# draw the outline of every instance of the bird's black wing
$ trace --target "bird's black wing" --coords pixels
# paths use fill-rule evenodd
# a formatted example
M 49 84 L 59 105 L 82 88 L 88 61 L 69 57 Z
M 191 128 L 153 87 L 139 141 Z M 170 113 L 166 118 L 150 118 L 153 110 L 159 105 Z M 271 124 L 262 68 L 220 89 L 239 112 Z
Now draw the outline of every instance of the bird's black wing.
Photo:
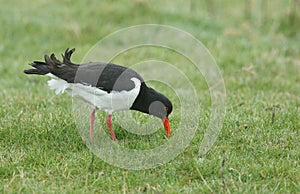
M 114 64 L 109 63 L 97 62 L 93 62 L 89 63 L 80 65 L 77 71 L 76 76 L 73 83 L 80 83 L 93 86 L 108 92 L 109 93 L 112 91 L 122 91 L 124 90 L 129 91 L 135 87 L 134 82 L 130 79 L 136 78 L 143 82 L 142 77 L 138 73 L 133 70 L 129 68 Z

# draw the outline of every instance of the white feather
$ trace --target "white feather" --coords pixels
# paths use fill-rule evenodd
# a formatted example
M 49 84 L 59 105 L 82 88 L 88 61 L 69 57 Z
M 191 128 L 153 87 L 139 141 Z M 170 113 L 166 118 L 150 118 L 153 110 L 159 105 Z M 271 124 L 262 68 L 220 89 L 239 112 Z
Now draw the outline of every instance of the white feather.
M 50 87 L 51 90 L 55 90 L 56 95 L 61 94 L 59 93 L 64 93 L 65 90 L 70 87 L 70 84 L 64 80 L 60 79 L 52 74 L 51 73 L 47 73 L 49 74 L 45 74 L 48 76 L 52 78 L 52 79 L 47 82 L 49 87 Z
M 128 91 L 122 90 L 124 91 L 117 92 L 119 91 L 113 91 L 109 93 L 98 88 L 93 87 L 91 86 L 83 85 L 79 83 L 73 84 L 72 92 L 72 96 L 80 98 L 85 101 L 88 102 L 96 107 L 101 110 L 105 110 L 107 112 L 111 113 L 116 111 L 127 110 L 131 107 L 139 93 L 140 89 L 141 81 L 136 78 L 132 78 L 130 79 L 134 82 L 135 86 L 132 90 Z
M 139 93 L 141 84 L 140 80 L 136 78 L 131 78 L 135 85 L 133 89 L 129 91 L 124 90 L 119 92 L 115 91 L 108 93 L 105 91 L 98 88 L 93 87 L 89 85 L 84 85 L 80 83 L 69 83 L 64 80 L 58 78 L 50 73 L 46 75 L 53 78 L 47 82 L 51 90 L 55 90 L 56 94 L 64 93 L 64 91 L 68 91 L 68 94 L 81 99 L 91 104 L 101 110 L 105 110 L 107 112 L 111 113 L 116 111 L 127 110 L 131 107 Z

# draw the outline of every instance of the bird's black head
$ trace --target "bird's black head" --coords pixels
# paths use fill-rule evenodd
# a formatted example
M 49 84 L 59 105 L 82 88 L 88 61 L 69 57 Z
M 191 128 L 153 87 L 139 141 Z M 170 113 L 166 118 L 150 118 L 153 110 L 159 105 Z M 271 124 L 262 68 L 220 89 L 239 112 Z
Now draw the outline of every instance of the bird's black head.
M 161 119 L 162 119 L 163 123 L 167 136 L 170 136 L 172 133 L 170 127 L 168 116 L 171 114 L 172 110 L 172 104 L 170 101 L 167 97 L 151 88 L 147 87 L 144 81 L 141 85 L 140 91 L 131 108 L 133 110 L 137 110 L 157 117 Z
M 140 89 L 140 92 L 131 108 L 131 109 L 140 111 L 160 118 L 162 119 L 169 116 L 168 115 L 172 112 L 172 104 L 168 98 L 162 94 L 153 89 L 146 86 L 144 82 L 143 82 Z
M 148 113 L 151 115 L 153 115 L 162 119 L 169 116 L 168 115 L 172 112 L 172 105 L 168 98 L 152 89 L 153 88 L 149 88 L 149 94 L 150 92 L 149 98 L 150 102 L 148 106 Z

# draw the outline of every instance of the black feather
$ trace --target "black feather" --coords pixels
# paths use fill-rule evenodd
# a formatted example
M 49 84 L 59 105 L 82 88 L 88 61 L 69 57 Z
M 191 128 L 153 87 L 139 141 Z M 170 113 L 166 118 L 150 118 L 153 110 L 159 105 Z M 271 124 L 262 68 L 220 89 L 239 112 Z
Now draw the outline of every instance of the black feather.
M 134 77 L 138 79 L 143 82 L 142 77 L 132 69 L 114 64 L 102 62 L 93 62 L 79 65 L 71 62 L 71 57 L 75 50 L 74 48 L 70 50 L 68 48 L 63 55 L 62 53 L 63 62 L 59 61 L 54 54 L 44 56 L 45 62 L 35 61 L 30 65 L 36 69 L 29 69 L 24 71 L 24 73 L 29 74 L 33 74 L 44 75 L 50 73 L 70 83 L 81 83 L 85 85 L 90 85 L 101 89 L 108 92 L 115 91 L 120 91 L 124 90 L 129 91 L 135 87 L 134 82 L 130 79 Z

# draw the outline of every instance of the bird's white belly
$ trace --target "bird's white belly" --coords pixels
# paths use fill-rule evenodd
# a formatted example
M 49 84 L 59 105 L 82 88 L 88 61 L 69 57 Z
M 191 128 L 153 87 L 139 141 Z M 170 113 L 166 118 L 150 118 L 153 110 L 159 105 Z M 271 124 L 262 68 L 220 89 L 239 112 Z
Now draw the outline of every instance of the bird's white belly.
M 119 92 L 113 91 L 109 93 L 100 89 L 89 86 L 85 86 L 80 84 L 73 84 L 73 86 L 72 91 L 68 92 L 74 97 L 77 97 L 83 99 L 83 100 L 88 102 L 93 105 L 99 109 L 104 110 L 111 113 L 117 111 L 126 110 L 130 109 L 130 108 L 134 102 L 135 99 L 139 93 L 139 87 L 135 87 L 135 88 L 129 91 L 121 91 Z
M 124 90 L 122 91 L 112 91 L 109 93 L 103 90 L 91 86 L 85 85 L 78 83 L 67 83 L 65 80 L 59 79 L 51 74 L 47 75 L 53 78 L 47 82 L 51 90 L 55 90 L 56 94 L 64 93 L 62 92 L 67 91 L 69 95 L 74 97 L 79 98 L 91 104 L 101 110 L 104 110 L 111 113 L 116 111 L 127 110 L 131 107 L 139 93 L 140 89 L 141 81 L 136 78 L 131 78 L 136 87 L 129 91 Z

